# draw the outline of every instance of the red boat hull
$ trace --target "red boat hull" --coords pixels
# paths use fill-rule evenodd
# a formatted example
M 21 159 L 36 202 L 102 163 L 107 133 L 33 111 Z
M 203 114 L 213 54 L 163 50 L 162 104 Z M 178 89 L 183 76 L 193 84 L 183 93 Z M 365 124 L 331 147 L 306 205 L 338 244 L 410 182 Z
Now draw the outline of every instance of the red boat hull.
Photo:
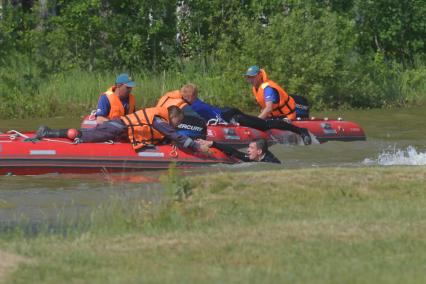
M 207 130 L 207 140 L 224 143 L 238 147 L 242 147 L 246 146 L 252 141 L 256 139 L 263 138 L 267 140 L 271 144 L 275 143 L 297 145 L 303 145 L 300 137 L 294 133 L 289 131 L 274 129 L 263 131 L 247 127 L 231 124 L 209 124 Z M 292 124 L 309 130 L 319 143 L 324 143 L 328 141 L 341 141 L 345 142 L 362 140 L 366 140 L 365 134 L 362 128 L 354 122 L 346 121 L 339 119 L 307 119 L 305 120 L 298 120 L 292 121 Z M 86 116 L 81 125 L 81 128 L 92 128 L 96 126 L 96 121 Z
M 150 170 L 167 169 L 171 163 L 175 162 L 178 168 L 185 168 L 222 163 L 232 163 L 236 162 L 221 152 L 213 149 L 211 155 L 186 153 L 169 145 L 162 145 L 139 152 L 135 152 L 129 143 L 117 143 L 113 144 L 99 143 L 84 143 L 75 145 L 64 139 L 50 139 L 34 142 L 26 142 L 23 137 L 17 137 L 12 140 L 9 134 L 0 134 L 0 175 L 34 175 L 52 173 L 77 173 L 84 174 L 88 173 L 111 172 L 143 171 Z M 23 135 L 32 136 L 31 132 Z

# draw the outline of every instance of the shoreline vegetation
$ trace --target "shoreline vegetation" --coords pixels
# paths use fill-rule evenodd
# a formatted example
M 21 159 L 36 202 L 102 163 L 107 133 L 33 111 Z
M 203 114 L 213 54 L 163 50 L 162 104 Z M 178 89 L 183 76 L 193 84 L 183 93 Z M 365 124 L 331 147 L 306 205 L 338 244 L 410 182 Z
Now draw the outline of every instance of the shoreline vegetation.
M 31 94 L 14 94 L 8 93 L 0 97 L 0 119 L 23 118 L 49 118 L 59 116 L 77 116 L 86 115 L 96 108 L 99 96 L 114 84 L 115 73 L 106 74 L 75 70 L 67 73 L 54 75 L 50 77 L 38 87 L 37 91 Z M 238 107 L 249 112 L 256 112 L 258 108 L 252 95 L 250 87 L 242 76 L 237 80 L 231 80 L 222 74 L 194 74 L 165 71 L 159 75 L 151 74 L 133 75 L 133 79 L 138 83 L 133 92 L 136 96 L 137 107 L 154 107 L 159 98 L 167 91 L 178 89 L 186 82 L 194 82 L 199 86 L 200 96 L 203 100 L 214 105 Z M 416 90 L 409 89 L 414 86 L 403 85 L 404 83 L 396 83 L 400 92 L 397 97 L 384 103 L 381 107 L 406 107 L 422 105 L 426 104 L 426 70 L 425 78 L 418 82 Z M 362 109 L 377 108 L 378 106 L 374 104 L 370 106 L 366 105 L 359 107 L 346 104 L 334 108 L 329 105 L 320 104 L 321 110 L 314 100 L 310 100 L 312 109 L 318 111 L 342 109 Z
M 267 0 L 249 1 L 198 0 L 194 1 L 130 1 L 82 0 L 75 1 L 2 1 L 0 5 L 0 119 L 11 118 L 53 117 L 60 115 L 82 115 L 96 107 L 98 96 L 110 86 L 118 73 L 129 72 L 140 85 L 135 89 L 139 107 L 152 106 L 163 92 L 178 88 L 188 80 L 200 86 L 202 98 L 209 103 L 236 107 L 249 112 L 256 108 L 248 85 L 242 76 L 249 65 L 258 65 L 265 68 L 270 78 L 279 83 L 288 93 L 306 96 L 315 110 L 356 108 L 361 109 L 413 105 L 426 102 L 426 58 L 425 31 L 426 1 L 377 0 L 373 1 L 271 1 Z
M 184 178 L 172 167 L 162 179 L 166 197 L 156 205 L 140 200 L 125 201 L 114 198 L 79 220 L 60 220 L 59 230 L 53 230 L 47 225 L 35 234 L 27 235 L 20 228 L 0 234 L 0 251 L 21 260 L 6 275 L 0 276 L 5 283 L 137 283 L 142 281 L 152 283 L 239 283 L 244 282 L 287 283 L 422 283 L 426 248 L 424 237 L 426 231 L 426 167 L 412 167 L 324 168 L 268 171 L 268 183 L 263 172 L 229 173 L 224 172 Z

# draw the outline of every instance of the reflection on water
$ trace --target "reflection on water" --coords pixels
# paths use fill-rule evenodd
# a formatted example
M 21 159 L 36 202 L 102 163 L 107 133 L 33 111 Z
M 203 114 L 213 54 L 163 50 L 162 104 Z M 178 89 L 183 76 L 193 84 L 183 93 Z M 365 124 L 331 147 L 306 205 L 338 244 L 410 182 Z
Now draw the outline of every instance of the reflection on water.
M 65 215 L 71 217 L 77 217 L 102 203 L 107 201 L 112 197 L 122 199 L 131 199 L 140 198 L 155 203 L 162 199 L 163 191 L 158 181 L 159 174 L 153 175 L 151 172 L 149 177 L 145 177 L 141 174 L 135 175 L 113 175 L 98 174 L 90 175 L 53 175 L 31 176 L 0 176 L 0 224 L 7 224 L 11 222 L 23 220 L 28 220 L 32 223 L 36 223 L 41 221 L 57 219 L 61 215 Z
M 367 135 L 367 141 L 347 142 L 330 142 L 318 145 L 302 146 L 291 146 L 275 145 L 270 149 L 284 164 L 278 165 L 248 163 L 229 166 L 219 165 L 185 172 L 185 174 L 195 174 L 209 172 L 220 172 L 256 170 L 292 169 L 312 167 L 329 167 L 334 166 L 343 167 L 358 167 L 374 165 L 399 165 L 404 164 L 425 165 L 426 155 L 426 123 L 423 123 L 426 106 L 416 108 L 389 110 L 373 110 L 337 111 L 326 114 L 315 113 L 316 117 L 327 117 L 334 118 L 339 117 L 359 123 L 364 129 Z M 60 214 L 75 216 L 86 212 L 114 195 L 129 199 L 139 197 L 151 202 L 161 200 L 163 192 L 158 181 L 159 173 L 152 172 L 142 173 L 133 174 L 58 175 L 32 176 L 20 176 L 0 177 L 0 222 L 7 222 L 23 216 L 35 221 L 52 218 Z M 82 118 L 71 118 L 40 119 L 0 121 L 0 131 L 5 131 L 10 129 L 23 130 L 33 130 L 43 124 L 56 128 L 78 127 Z

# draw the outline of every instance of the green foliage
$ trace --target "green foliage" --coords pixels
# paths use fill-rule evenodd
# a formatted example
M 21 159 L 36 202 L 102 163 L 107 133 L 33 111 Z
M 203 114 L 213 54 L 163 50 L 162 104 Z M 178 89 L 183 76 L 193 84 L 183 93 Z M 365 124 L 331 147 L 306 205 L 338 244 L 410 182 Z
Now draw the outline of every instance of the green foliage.
M 425 22 L 426 14 L 426 6 L 425 2 L 421 0 L 395 1 L 382 0 L 372 1 L 356 0 L 354 7 L 354 11 L 357 21 L 357 33 L 360 41 L 359 48 L 367 53 L 373 51 L 383 52 L 387 58 L 396 60 L 408 65 L 412 65 L 416 54 L 424 54 L 426 50 L 425 40 L 426 34 Z
M 247 67 L 255 64 L 265 67 L 271 78 L 281 84 L 287 91 L 308 97 L 315 109 L 350 107 L 377 107 L 425 101 L 426 90 L 421 81 L 425 74 L 426 2 L 419 0 L 402 1 L 392 0 L 367 1 L 357 0 L 345 1 L 259 0 L 178 0 L 143 1 L 87 0 L 67 1 L 66 0 L 40 2 L 20 1 L 3 1 L 0 22 L 0 85 L 0 117 L 42 116 L 59 114 L 64 111 L 82 113 L 93 107 L 99 94 L 112 80 L 115 74 L 126 70 L 142 80 L 142 105 L 152 105 L 163 92 L 180 86 L 188 80 L 201 86 L 203 99 L 214 104 L 234 106 L 251 111 L 256 105 L 242 76 Z M 70 96 L 77 94 L 77 103 L 70 103 Z M 90 83 L 85 78 L 96 78 L 97 84 Z M 73 83 L 77 88 L 76 92 L 71 92 L 69 86 Z M 55 87 L 56 93 L 49 93 Z
M 169 167 L 167 175 L 161 177 L 162 183 L 166 190 L 167 195 L 174 201 L 181 202 L 190 197 L 192 192 L 190 185 L 187 179 L 183 178 L 176 167 L 176 163 L 171 163 Z

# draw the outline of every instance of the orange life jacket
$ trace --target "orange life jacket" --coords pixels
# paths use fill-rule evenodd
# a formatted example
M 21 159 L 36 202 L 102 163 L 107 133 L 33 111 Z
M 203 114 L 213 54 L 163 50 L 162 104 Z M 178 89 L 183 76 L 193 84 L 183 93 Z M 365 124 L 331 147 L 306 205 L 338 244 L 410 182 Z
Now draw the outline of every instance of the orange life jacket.
M 160 132 L 155 129 L 152 125 L 155 116 L 160 117 L 169 123 L 169 115 L 167 109 L 162 107 L 154 107 L 152 108 L 148 108 L 142 109 L 131 114 L 121 117 L 121 119 L 128 128 L 128 136 L 132 144 L 134 149 L 139 149 L 148 145 L 154 145 L 159 143 L 164 139 L 164 135 Z
M 181 109 L 188 105 L 188 104 L 183 98 L 179 90 L 175 90 L 175 91 L 168 92 L 161 97 L 158 102 L 156 106 L 159 107 L 163 107 L 167 108 L 170 106 L 176 106 L 180 108 Z
M 123 105 L 119 97 L 114 94 L 116 87 L 112 86 L 104 93 L 107 97 L 109 101 L 111 107 L 108 116 L 109 119 L 119 118 L 120 117 L 126 115 L 126 113 Z M 135 109 L 135 98 L 133 94 L 129 94 L 129 101 L 128 114 L 134 113 Z
M 278 103 L 273 104 L 273 108 L 271 114 L 272 117 L 279 117 L 292 119 L 296 118 L 295 106 L 295 102 L 293 98 L 286 93 L 278 84 L 268 79 L 265 71 L 261 68 L 261 73 L 263 82 L 258 89 L 257 91 L 255 87 L 252 88 L 253 95 L 255 96 L 257 103 L 261 106 L 262 110 L 266 106 L 264 98 L 264 91 L 266 87 L 271 87 L 278 91 L 279 97 L 280 98 Z

